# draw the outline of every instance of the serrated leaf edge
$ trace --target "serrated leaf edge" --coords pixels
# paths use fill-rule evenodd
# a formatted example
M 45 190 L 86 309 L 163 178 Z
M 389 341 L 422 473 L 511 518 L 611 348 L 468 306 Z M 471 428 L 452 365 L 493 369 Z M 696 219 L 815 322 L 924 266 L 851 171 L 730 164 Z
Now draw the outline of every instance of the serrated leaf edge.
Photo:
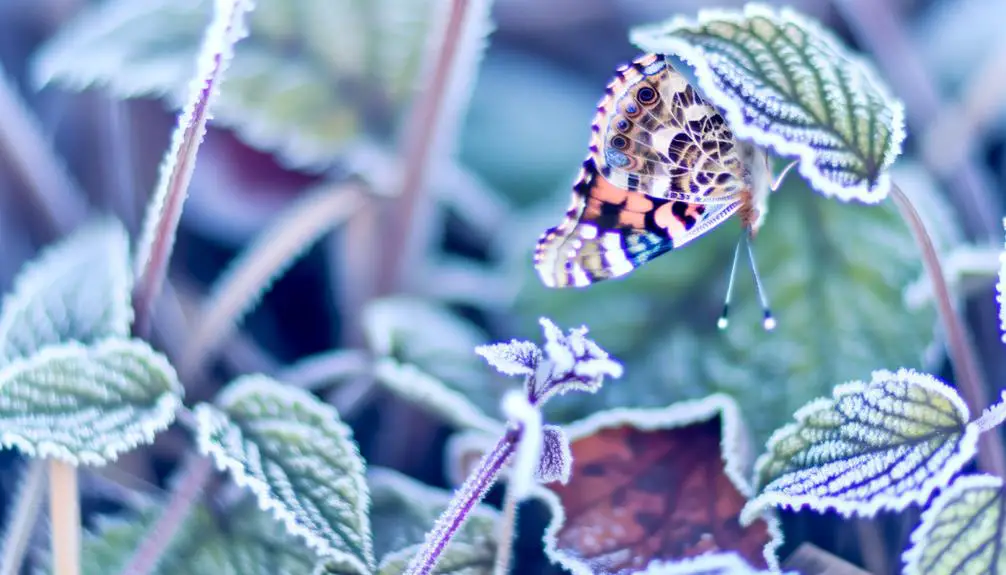
M 118 455 L 130 451 L 140 445 L 151 443 L 158 432 L 167 429 L 175 419 L 176 411 L 181 407 L 184 390 L 178 380 L 175 370 L 164 356 L 154 350 L 144 340 L 134 339 L 109 338 L 87 347 L 75 341 L 46 347 L 29 357 L 17 359 L 0 369 L 0 391 L 5 382 L 19 373 L 37 368 L 52 360 L 70 359 L 76 357 L 85 358 L 118 350 L 142 350 L 145 360 L 153 364 L 167 378 L 172 389 L 161 394 L 151 407 L 137 442 L 111 442 L 103 454 L 85 449 L 75 453 L 61 445 L 45 442 L 37 444 L 29 438 L 13 432 L 0 433 L 0 445 L 6 448 L 15 448 L 30 457 L 53 458 L 75 466 L 87 465 L 102 466 L 117 459 Z
M 933 377 L 910 369 L 902 368 L 895 372 L 884 370 L 874 370 L 870 380 L 890 379 L 907 380 L 947 398 L 956 408 L 964 425 L 957 453 L 949 458 L 939 472 L 924 482 L 922 488 L 913 490 L 897 497 L 878 495 L 868 502 L 851 502 L 837 497 L 793 495 L 772 492 L 759 494 L 749 502 L 742 513 L 742 523 L 746 522 L 752 514 L 756 516 L 766 508 L 774 507 L 798 510 L 804 507 L 820 512 L 834 511 L 845 517 L 855 514 L 865 517 L 871 517 L 881 510 L 901 510 L 912 504 L 924 504 L 934 490 L 947 485 L 951 479 L 976 453 L 980 432 L 977 426 L 969 423 L 970 415 L 967 406 L 955 390 Z M 852 381 L 833 387 L 832 398 L 818 398 L 809 402 L 794 413 L 795 421 L 776 430 L 766 443 L 766 450 L 757 460 L 755 466 L 755 477 L 759 477 L 762 469 L 771 461 L 774 445 L 801 429 L 808 417 L 822 410 L 832 408 L 841 397 L 861 393 L 869 387 L 868 383 L 861 381 Z
M 29 306 L 39 291 L 38 284 L 49 285 L 54 273 L 62 273 L 62 264 L 67 260 L 73 247 L 86 245 L 93 249 L 98 249 L 97 241 L 109 248 L 109 261 L 123 263 L 122 274 L 115 274 L 115 266 L 109 265 L 107 269 L 113 276 L 113 295 L 123 294 L 128 300 L 113 309 L 118 312 L 110 322 L 114 331 L 104 334 L 108 337 L 117 336 L 127 338 L 133 318 L 133 308 L 127 298 L 131 295 L 132 283 L 129 255 L 129 239 L 127 231 L 117 219 L 108 217 L 88 222 L 66 237 L 43 248 L 31 261 L 27 262 L 15 277 L 11 288 L 0 305 L 0 346 L 15 325 L 15 310 L 21 310 Z
M 890 175 L 887 170 L 901 153 L 906 134 L 904 104 L 893 96 L 867 60 L 846 50 L 836 37 L 813 20 L 787 7 L 778 11 L 764 4 L 747 3 L 742 11 L 715 9 L 700 10 L 697 17 L 693 19 L 678 15 L 661 24 L 634 29 L 630 33 L 630 41 L 640 48 L 658 34 L 664 35 L 658 41 L 670 51 L 694 67 L 696 79 L 704 95 L 723 111 L 730 128 L 738 138 L 751 140 L 760 145 L 772 148 L 778 155 L 799 157 L 798 170 L 814 189 L 843 201 L 857 200 L 867 203 L 878 203 L 887 196 L 891 184 Z M 844 59 L 846 64 L 858 68 L 866 84 L 876 90 L 888 105 L 892 113 L 891 142 L 885 153 L 876 185 L 872 191 L 866 185 L 844 186 L 822 177 L 814 167 L 815 150 L 802 144 L 791 142 L 779 135 L 765 132 L 747 124 L 744 120 L 743 110 L 729 95 L 716 86 L 713 71 L 704 50 L 670 35 L 675 31 L 683 29 L 696 29 L 714 21 L 723 21 L 738 24 L 755 17 L 763 17 L 781 24 L 792 24 L 810 33 Z
M 927 540 L 933 526 L 934 521 L 950 502 L 957 498 L 962 492 L 974 489 L 1003 489 L 1003 479 L 991 475 L 979 474 L 960 477 L 937 496 L 929 507 L 922 514 L 918 525 L 912 532 L 910 538 L 910 547 L 901 555 L 904 566 L 903 575 L 922 575 L 918 565 L 923 551 L 922 543 Z
M 603 411 L 568 425 L 565 431 L 570 444 L 605 428 L 626 426 L 645 431 L 669 430 L 707 421 L 718 415 L 721 420 L 721 439 L 720 448 L 726 474 L 740 494 L 749 498 L 753 495 L 753 488 L 746 475 L 748 448 L 742 416 L 735 400 L 726 394 L 716 393 L 701 399 L 674 403 L 664 408 L 619 408 Z M 552 517 L 543 536 L 546 556 L 553 562 L 569 570 L 575 575 L 593 575 L 593 571 L 587 564 L 557 548 L 557 536 L 566 519 L 561 499 L 547 487 L 538 485 L 532 489 L 531 497 L 537 498 L 549 508 Z M 770 539 L 763 549 L 763 555 L 771 572 L 777 572 L 780 568 L 777 552 L 784 540 L 780 521 L 772 510 L 764 510 L 759 517 L 765 520 Z
M 334 408 L 322 402 L 306 391 L 277 383 L 266 376 L 254 374 L 240 377 L 227 386 L 217 397 L 216 405 L 200 404 L 193 409 L 197 424 L 197 445 L 200 452 L 211 457 L 219 471 L 228 472 L 238 486 L 249 489 L 255 496 L 262 510 L 270 513 L 283 524 L 290 534 L 301 537 L 309 546 L 328 558 L 346 562 L 363 573 L 372 573 L 375 563 L 370 532 L 369 508 L 370 504 L 369 488 L 366 483 L 364 464 L 349 427 L 342 422 Z M 354 456 L 348 459 L 347 464 L 354 468 L 351 478 L 361 496 L 361 505 L 355 517 L 364 532 L 363 543 L 366 564 L 350 553 L 334 548 L 299 522 L 297 516 L 286 508 L 285 504 L 271 495 L 272 486 L 245 472 L 244 465 L 231 457 L 217 444 L 210 440 L 211 433 L 219 423 L 234 425 L 244 437 L 244 430 L 229 417 L 227 409 L 243 399 L 247 395 L 267 395 L 286 407 L 296 406 L 317 416 L 330 419 Z

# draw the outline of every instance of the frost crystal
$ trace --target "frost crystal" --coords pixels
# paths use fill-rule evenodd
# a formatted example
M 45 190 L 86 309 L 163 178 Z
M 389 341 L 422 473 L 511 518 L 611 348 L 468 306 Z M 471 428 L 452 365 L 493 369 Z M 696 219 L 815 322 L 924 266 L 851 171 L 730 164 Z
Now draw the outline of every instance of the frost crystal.
M 546 358 L 538 363 L 534 372 L 525 384 L 529 399 L 533 405 L 540 405 L 553 395 L 576 389 L 593 393 L 599 389 L 605 376 L 616 378 L 622 376 L 622 366 L 592 340 L 585 338 L 588 331 L 586 327 L 574 328 L 566 335 L 549 319 L 541 317 L 540 322 L 543 328 L 546 341 L 544 347 Z
M 565 484 L 569 481 L 572 464 L 572 458 L 570 444 L 564 432 L 560 427 L 552 425 L 545 425 L 542 430 L 541 450 L 536 477 L 539 482 L 544 483 L 558 482 Z
M 542 356 L 541 351 L 536 344 L 526 341 L 512 340 L 508 343 L 500 343 L 480 346 L 475 349 L 476 353 L 484 358 L 491 366 L 504 375 L 531 375 L 535 370 Z

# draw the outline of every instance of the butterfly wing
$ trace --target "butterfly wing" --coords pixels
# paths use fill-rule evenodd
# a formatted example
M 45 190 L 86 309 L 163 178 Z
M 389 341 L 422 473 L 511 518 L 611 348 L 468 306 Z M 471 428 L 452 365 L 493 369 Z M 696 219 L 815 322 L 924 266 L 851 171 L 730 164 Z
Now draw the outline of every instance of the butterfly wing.
M 661 55 L 647 54 L 618 69 L 599 105 L 593 124 L 590 151 L 602 175 L 615 186 L 655 197 L 695 203 L 722 203 L 732 201 L 749 187 L 748 167 L 741 149 L 722 115 L 693 89 L 686 79 Z
M 713 228 L 738 210 L 741 204 L 740 200 L 718 204 L 700 204 L 656 198 L 618 188 L 601 175 L 592 159 L 588 159 L 574 187 L 572 202 L 565 219 L 560 225 L 546 231 L 538 241 L 535 256 L 535 267 L 544 284 L 549 287 L 583 287 L 602 280 L 624 275 L 648 261 L 672 249 L 682 246 Z

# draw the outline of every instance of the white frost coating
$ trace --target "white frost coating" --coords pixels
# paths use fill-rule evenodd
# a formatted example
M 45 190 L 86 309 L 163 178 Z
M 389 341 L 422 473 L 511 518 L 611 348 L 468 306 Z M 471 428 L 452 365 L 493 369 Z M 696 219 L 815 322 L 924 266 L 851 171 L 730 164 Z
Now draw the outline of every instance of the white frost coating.
M 943 575 L 930 573 L 926 574 L 922 569 L 920 564 L 925 547 L 929 541 L 939 518 L 952 505 L 958 502 L 970 492 L 997 491 L 996 497 L 1002 497 L 1003 480 L 995 476 L 981 474 L 961 476 L 935 498 L 930 507 L 923 512 L 919 524 L 911 534 L 910 547 L 902 554 L 902 559 L 905 566 L 902 574 L 907 575 Z M 1001 532 L 1006 528 L 1001 524 L 992 531 Z M 969 514 L 974 510 L 968 509 Z M 1003 516 L 998 518 L 1002 522 Z M 998 552 L 1003 553 L 1001 547 Z
M 284 524 L 288 532 L 304 539 L 310 547 L 324 555 L 353 566 L 361 574 L 373 572 L 374 561 L 368 512 L 369 493 L 364 477 L 364 464 L 351 437 L 351 430 L 340 421 L 335 410 L 305 391 L 280 384 L 263 375 L 239 377 L 218 396 L 218 408 L 207 404 L 195 406 L 198 451 L 212 457 L 217 467 L 230 472 L 236 484 L 249 489 L 257 498 L 259 506 Z
M 832 399 L 822 398 L 809 402 L 794 414 L 796 422 L 778 429 L 767 442 L 767 450 L 756 463 L 757 475 L 762 476 L 773 463 L 791 468 L 771 477 L 758 496 L 749 502 L 742 513 L 742 522 L 769 507 L 799 509 L 804 506 L 819 511 L 833 510 L 844 516 L 854 514 L 869 517 L 883 509 L 900 510 L 913 503 L 923 504 L 935 489 L 945 487 L 951 479 L 975 454 L 979 432 L 975 425 L 968 425 L 969 411 L 956 391 L 931 376 L 903 368 L 896 372 L 881 370 L 873 372 L 871 383 L 855 381 L 835 386 Z M 792 453 L 787 457 L 776 461 L 775 452 L 778 447 Z M 943 411 L 933 402 L 945 402 L 953 412 Z M 804 447 L 793 451 L 795 443 Z
M 248 34 L 244 15 L 255 7 L 253 0 L 215 0 L 214 17 L 204 36 L 197 62 L 197 70 L 190 83 L 187 100 L 172 136 L 171 145 L 161 164 L 157 188 L 148 203 L 141 240 L 138 245 L 134 262 L 134 277 L 139 277 L 145 273 L 158 232 L 165 218 L 171 220 L 166 228 L 175 229 L 181 214 L 181 208 L 195 161 L 194 155 L 206 132 L 206 126 L 224 74 L 234 54 L 234 45 Z M 174 199 L 174 205 L 166 205 L 169 194 L 179 192 L 183 196 Z M 189 173 L 175 174 L 180 165 Z M 172 183 L 181 189 L 170 190 Z M 173 235 L 165 241 L 174 242 Z M 185 181 L 175 181 L 176 176 Z
M 48 347 L 28 358 L 19 358 L 0 369 L 0 445 L 17 448 L 30 457 L 55 458 L 73 465 L 104 465 L 140 445 L 152 443 L 156 434 L 171 424 L 180 405 L 183 390 L 172 367 L 165 358 L 140 340 L 108 339 L 89 346 L 74 342 Z
M 969 425 L 977 427 L 979 434 L 993 429 L 1001 424 L 1006 418 L 1006 391 L 1002 391 L 999 402 L 988 407 L 979 418 L 969 424 Z
M 526 391 L 533 404 L 541 406 L 554 395 L 560 395 L 573 390 L 578 390 L 593 393 L 599 389 L 605 376 L 616 378 L 621 377 L 623 371 L 622 366 L 594 342 L 586 337 L 588 331 L 586 327 L 570 329 L 568 335 L 564 335 L 559 327 L 547 318 L 542 317 L 539 321 L 543 329 L 545 340 L 544 348 L 546 361 L 539 361 L 534 372 L 525 382 Z
M 5 296 L 0 314 L 0 363 L 33 354 L 46 346 L 68 341 L 92 342 L 109 337 L 128 338 L 133 315 L 131 303 L 132 279 L 129 260 L 129 238 L 121 223 L 112 218 L 103 218 L 87 223 L 67 237 L 43 250 L 35 259 L 25 265 L 14 281 L 11 291 Z
M 765 5 L 748 3 L 743 12 L 719 10 L 701 10 L 696 20 L 678 16 L 661 24 L 634 29 L 630 35 L 631 41 L 645 51 L 677 55 L 694 67 L 699 87 L 712 102 L 724 110 L 730 128 L 738 138 L 752 140 L 762 146 L 771 147 L 779 156 L 800 158 L 799 171 L 819 192 L 846 201 L 854 199 L 873 204 L 884 199 L 890 188 L 890 175 L 882 168 L 874 189 L 870 189 L 866 183 L 852 180 L 848 171 L 826 170 L 815 165 L 815 161 L 822 158 L 813 146 L 835 144 L 834 135 L 814 128 L 794 130 L 774 123 L 771 118 L 807 119 L 803 108 L 780 98 L 774 90 L 752 83 L 734 61 L 750 61 L 747 55 L 727 45 L 717 47 L 730 53 L 730 60 L 720 54 L 710 53 L 676 34 L 683 31 L 696 31 L 715 21 L 741 24 L 754 17 L 766 18 L 781 27 L 790 26 L 805 30 L 822 54 L 810 53 L 811 63 L 799 63 L 808 73 L 795 79 L 793 89 L 799 93 L 815 90 L 809 67 L 821 75 L 826 87 L 826 100 L 844 99 L 845 95 L 832 91 L 839 85 L 848 87 L 853 107 L 864 104 L 875 95 L 889 111 L 891 136 L 880 167 L 889 167 L 900 153 L 905 134 L 903 104 L 892 97 L 888 89 L 865 60 L 849 53 L 833 35 L 811 20 L 788 8 L 777 11 Z M 791 49 L 778 55 L 784 62 L 791 65 L 800 56 Z M 729 80 L 739 85 L 740 97 L 732 96 L 724 85 Z M 828 151 L 839 166 L 847 165 L 841 150 Z M 757 63 L 766 67 L 777 67 L 770 58 L 755 54 Z M 754 99 L 762 105 L 764 112 L 744 104 L 743 99 Z M 847 127 L 860 119 L 850 111 L 850 117 L 841 119 Z M 879 143 L 859 141 L 856 147 L 873 149 Z M 745 119 L 745 110 L 755 115 L 751 121 Z M 845 62 L 836 67 L 836 60 Z
M 999 304 L 999 309 L 1000 329 L 1002 333 L 1002 341 L 1006 344 L 1006 246 L 999 257 L 1000 264 L 999 279 L 997 285 L 997 300 Z M 1003 225 L 1006 229 L 1006 218 L 1003 218 Z
M 510 420 L 518 423 L 523 427 L 516 453 L 512 461 L 512 467 L 507 488 L 518 502 L 528 498 L 536 482 L 536 478 L 542 453 L 542 416 L 539 410 L 528 401 L 522 391 L 510 390 L 504 396 L 501 403 L 502 410 Z
M 502 374 L 512 376 L 533 374 L 542 356 L 541 350 L 532 342 L 526 341 L 512 340 L 508 342 L 503 342 L 475 347 L 475 352 L 482 357 L 494 368 Z
M 377 361 L 374 367 L 374 376 L 376 380 L 391 391 L 403 398 L 441 417 L 446 421 L 461 428 L 478 430 L 498 436 L 504 431 L 504 424 L 489 417 L 460 393 L 447 387 L 444 383 L 424 372 L 415 366 L 407 364 L 401 364 L 391 358 L 384 358 Z
M 780 571 L 763 571 L 753 568 L 737 554 L 733 552 L 724 552 L 714 553 L 710 552 L 705 554 L 675 562 L 655 562 L 650 564 L 645 571 L 640 572 L 639 575 L 759 575 L 778 574 Z M 786 572 L 786 575 L 799 575 L 794 572 Z
M 661 409 L 644 409 L 622 408 L 603 411 L 567 426 L 565 430 L 570 442 L 593 435 L 601 429 L 628 426 L 645 431 L 669 430 L 707 421 L 719 415 L 722 424 L 720 449 L 724 462 L 725 473 L 739 493 L 749 498 L 753 493 L 753 488 L 747 478 L 750 468 L 750 447 L 747 442 L 743 419 L 736 403 L 729 395 L 713 394 L 700 400 L 679 402 Z M 549 507 L 552 518 L 543 537 L 546 554 L 553 563 L 558 563 L 576 575 L 594 575 L 588 564 L 557 549 L 557 536 L 566 520 L 561 502 L 556 494 L 544 487 L 535 487 L 533 494 Z M 761 517 L 766 522 L 770 538 L 763 551 L 763 555 L 772 572 L 780 569 L 776 552 L 783 542 L 782 526 L 775 514 L 769 511 L 763 511 Z
M 553 425 L 545 425 L 542 429 L 542 450 L 536 474 L 536 478 L 539 483 L 548 483 L 556 481 L 562 484 L 568 483 L 572 469 L 572 457 L 570 444 L 564 432 L 560 427 Z

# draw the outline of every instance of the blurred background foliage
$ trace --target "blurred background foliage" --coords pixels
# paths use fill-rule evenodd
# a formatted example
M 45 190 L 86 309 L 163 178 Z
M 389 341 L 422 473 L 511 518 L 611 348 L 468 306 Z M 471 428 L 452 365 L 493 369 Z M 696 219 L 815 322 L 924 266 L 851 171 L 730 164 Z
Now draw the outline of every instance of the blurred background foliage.
M 530 256 L 539 233 L 561 220 L 586 144 L 594 108 L 614 67 L 637 54 L 626 38 L 630 27 L 710 6 L 700 0 L 495 0 L 489 18 L 472 15 L 435 141 L 429 142 L 431 168 L 411 241 L 395 246 L 351 223 L 310 250 L 273 287 L 225 346 L 212 372 L 186 384 L 189 399 L 209 398 L 228 378 L 251 371 L 280 372 L 283 365 L 329 350 L 364 349 L 411 363 L 463 393 L 493 417 L 506 382 L 483 367 L 472 346 L 509 337 L 538 338 L 537 317 L 547 315 L 563 326 L 587 325 L 598 342 L 626 365 L 626 376 L 592 396 L 562 398 L 549 405 L 555 422 L 567 422 L 612 406 L 657 406 L 722 390 L 740 399 L 755 450 L 802 404 L 846 380 L 867 378 L 874 368 L 920 367 L 950 378 L 931 304 L 923 296 L 906 303 L 903 291 L 923 275 L 917 250 L 892 205 L 841 204 L 812 193 L 794 173 L 770 202 L 769 216 L 754 246 L 780 328 L 765 334 L 751 278 L 741 266 L 729 331 L 715 330 L 739 223 L 731 221 L 685 249 L 666 255 L 627 277 L 578 291 L 548 291 L 534 274 Z M 240 42 L 194 176 L 170 279 L 179 306 L 190 318 L 224 267 L 285 208 L 321 183 L 360 178 L 378 195 L 395 196 L 399 136 L 410 130 L 404 121 L 431 70 L 423 55 L 439 36 L 446 2 L 438 0 L 259 0 L 250 38 Z M 135 235 L 180 101 L 211 3 L 205 0 L 3 0 L 0 4 L 0 58 L 8 91 L 27 102 L 27 110 L 0 99 L 0 282 L 5 291 L 18 267 L 57 232 L 23 174 L 25 134 L 17 128 L 30 116 L 96 211 L 116 213 Z M 871 59 L 907 108 L 909 136 L 893 175 L 923 213 L 941 251 L 950 260 L 959 251 L 1001 245 L 1006 151 L 1006 44 L 997 28 L 1006 15 L 1005 0 L 804 0 L 785 3 L 819 20 Z M 435 485 L 446 485 L 443 445 L 450 431 L 434 418 L 370 388 L 366 370 L 351 370 L 345 381 L 321 382 L 339 408 L 346 387 L 365 390 L 347 415 L 368 462 L 393 467 Z M 878 573 L 893 570 L 912 521 L 910 512 L 873 521 L 873 531 L 843 529 L 835 517 L 786 516 L 787 550 L 807 539 Z M 990 383 L 1006 381 L 1006 359 L 998 346 L 992 282 L 978 277 L 960 295 Z M 163 486 L 185 445 L 184 434 L 168 434 L 152 450 L 124 458 L 111 475 Z M 403 250 L 405 277 L 390 290 L 372 287 L 370 267 L 390 257 L 388 250 Z M 524 565 L 545 571 L 538 542 L 542 513 L 531 511 L 522 518 Z M 159 345 L 171 354 L 185 334 L 161 325 Z M 393 292 L 402 297 L 361 306 Z M 718 7 L 740 7 L 740 1 L 721 0 Z

